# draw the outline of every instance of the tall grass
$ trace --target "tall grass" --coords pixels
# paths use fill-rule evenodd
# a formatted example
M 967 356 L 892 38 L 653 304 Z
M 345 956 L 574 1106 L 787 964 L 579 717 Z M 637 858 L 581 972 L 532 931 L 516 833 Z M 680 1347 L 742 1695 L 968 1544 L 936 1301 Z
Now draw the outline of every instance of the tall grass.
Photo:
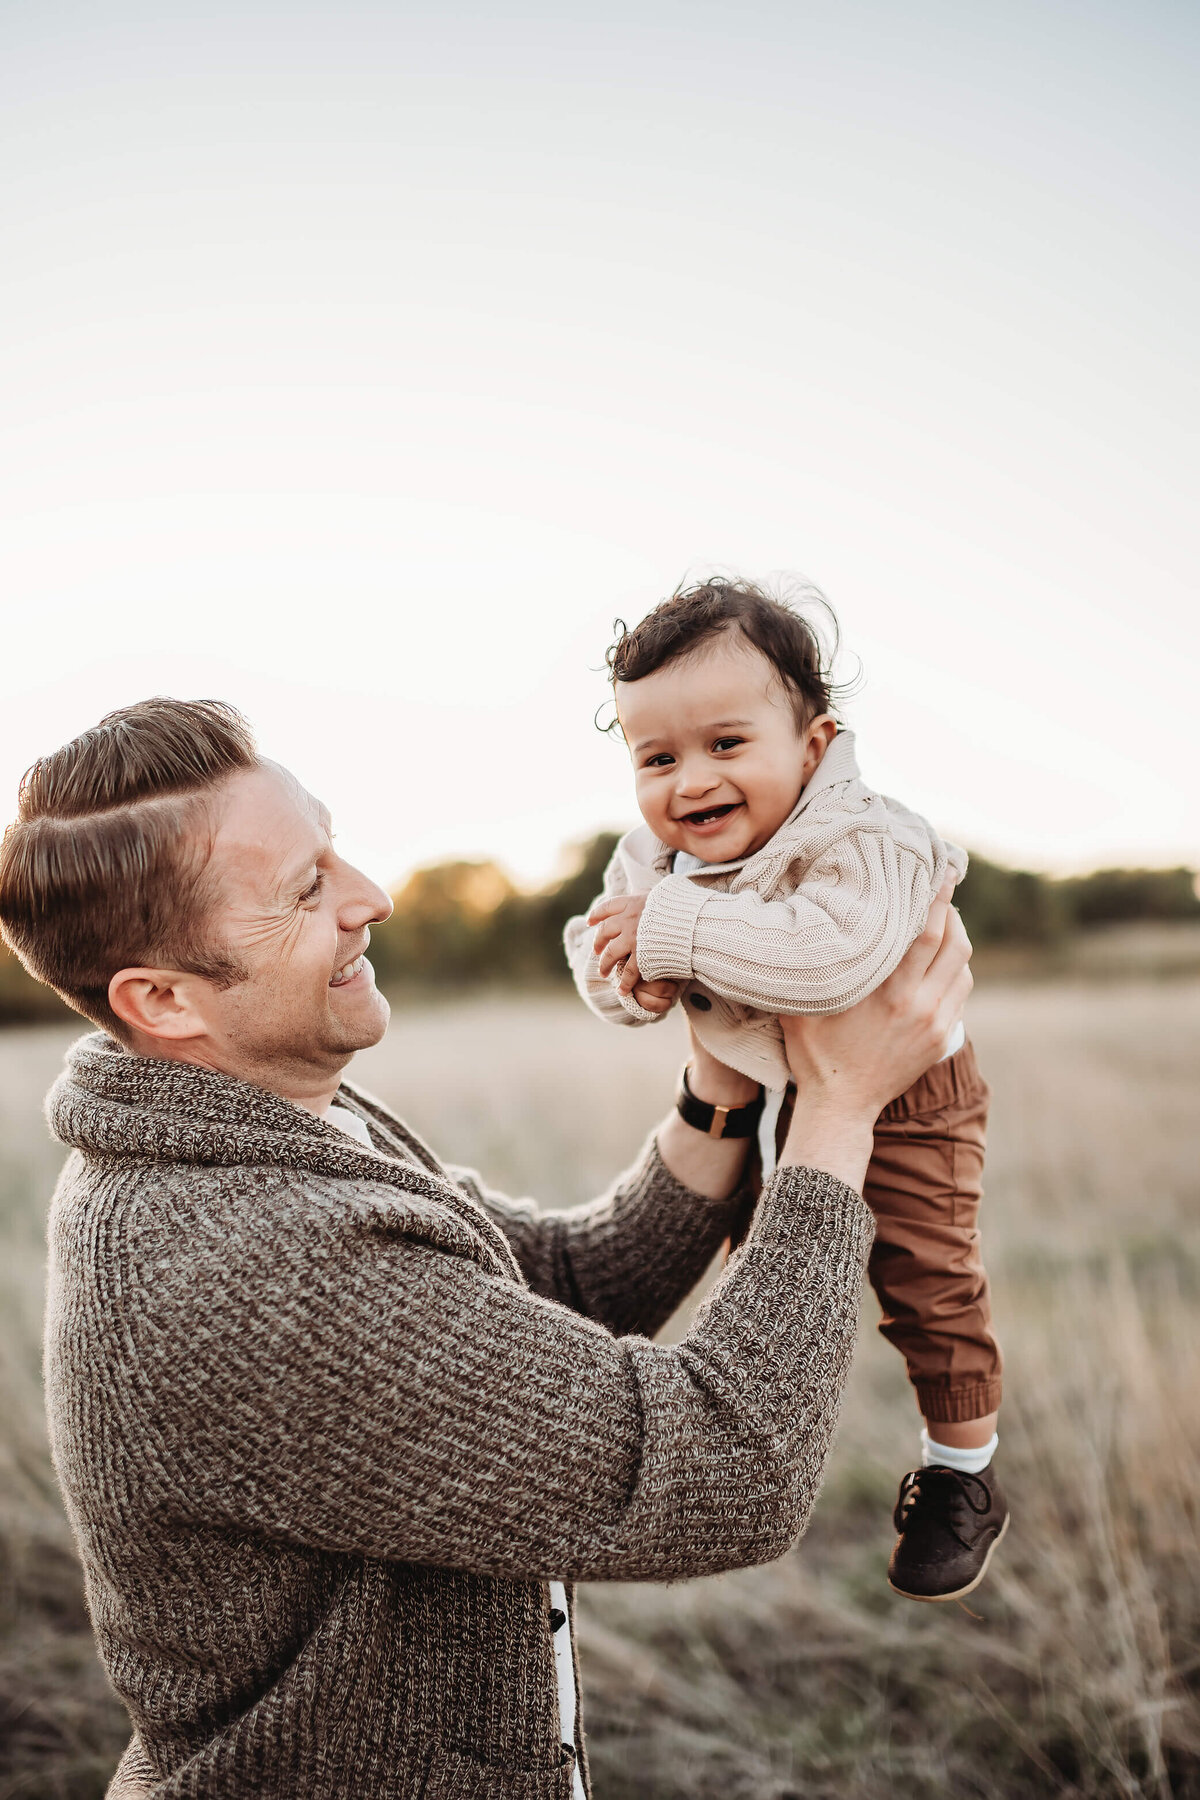
M 1144 983 L 981 991 L 972 1002 L 972 1031 L 995 1092 L 985 1231 L 1008 1364 L 1000 1462 L 1015 1520 L 992 1574 L 966 1607 L 920 1607 L 891 1596 L 884 1578 L 896 1481 L 915 1458 L 918 1421 L 899 1361 L 875 1334 L 868 1294 L 861 1346 L 826 1487 L 807 1538 L 775 1566 L 678 1586 L 591 1587 L 580 1603 L 586 1713 L 600 1800 L 875 1800 L 879 1797 L 1200 1796 L 1200 1217 L 1196 1119 L 1200 1048 L 1200 985 Z M 44 1030 L 0 1037 L 3 1442 L 0 1448 L 0 1795 L 96 1796 L 123 1740 L 123 1722 L 94 1665 L 68 1541 L 47 1467 L 36 1383 L 42 1212 L 57 1159 L 35 1110 L 69 1034 Z M 681 1046 L 674 1022 L 636 1034 L 600 1026 L 565 996 L 523 1002 L 491 997 L 396 1017 L 387 1042 L 359 1060 L 357 1077 L 395 1105 L 447 1155 L 482 1166 L 498 1184 L 566 1204 L 598 1191 L 668 1103 Z

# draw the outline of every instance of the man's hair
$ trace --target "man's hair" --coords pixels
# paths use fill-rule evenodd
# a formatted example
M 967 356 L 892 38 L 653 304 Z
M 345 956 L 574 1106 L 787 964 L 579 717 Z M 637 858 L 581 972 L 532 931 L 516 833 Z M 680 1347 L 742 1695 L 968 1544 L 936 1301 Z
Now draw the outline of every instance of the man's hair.
M 213 700 L 186 701 L 157 697 L 114 711 L 65 746 L 33 764 L 21 781 L 18 816 L 0 842 L 0 932 L 32 976 L 54 989 L 69 1005 L 118 1038 L 128 1041 L 128 1029 L 108 1005 L 110 977 L 127 966 L 162 966 L 204 976 L 226 986 L 245 977 L 235 959 L 207 938 L 213 790 L 236 771 L 257 767 L 259 757 L 248 724 L 233 707 Z
M 830 677 L 828 657 L 814 627 L 788 600 L 773 597 L 751 582 L 714 576 L 700 583 L 678 589 L 631 629 L 618 619 L 613 627 L 619 634 L 605 655 L 613 684 L 639 681 L 670 663 L 693 653 L 702 645 L 725 631 L 736 631 L 771 662 L 794 707 L 799 727 L 830 708 L 835 689 Z M 834 650 L 837 643 L 837 626 L 831 607 L 817 589 L 805 583 L 802 597 L 824 611 L 831 625 Z

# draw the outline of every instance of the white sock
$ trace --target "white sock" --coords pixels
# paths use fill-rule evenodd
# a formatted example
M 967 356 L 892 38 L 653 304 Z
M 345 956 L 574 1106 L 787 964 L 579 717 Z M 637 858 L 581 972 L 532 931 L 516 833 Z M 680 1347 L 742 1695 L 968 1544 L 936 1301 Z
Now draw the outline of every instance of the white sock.
M 998 1447 L 998 1433 L 993 1433 L 991 1440 L 981 1447 L 965 1449 L 948 1446 L 938 1443 L 930 1437 L 927 1429 L 923 1428 L 921 1434 L 922 1466 L 927 1467 L 934 1464 L 943 1465 L 961 1473 L 979 1474 L 988 1466 Z

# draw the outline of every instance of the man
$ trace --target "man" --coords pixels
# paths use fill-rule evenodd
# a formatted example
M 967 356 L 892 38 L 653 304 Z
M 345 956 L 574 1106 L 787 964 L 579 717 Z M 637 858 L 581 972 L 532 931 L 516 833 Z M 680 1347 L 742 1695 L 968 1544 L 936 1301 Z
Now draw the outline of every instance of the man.
M 354 1052 L 382 1036 L 388 1015 L 363 954 L 388 897 L 336 854 L 325 812 L 285 771 L 259 758 L 245 723 L 227 706 L 158 699 L 122 710 L 32 768 L 0 854 L 0 925 L 28 968 L 103 1029 L 75 1046 L 49 1101 L 53 1129 L 72 1149 L 52 1208 L 46 1366 L 52 1450 L 82 1558 L 97 1645 L 134 1725 L 111 1795 L 567 1799 L 587 1792 L 568 1589 L 578 1579 L 660 1579 L 701 1574 L 778 1557 L 803 1530 L 821 1478 L 851 1351 L 871 1220 L 858 1194 L 879 1110 L 933 1060 L 970 987 L 965 936 L 944 902 L 894 980 L 851 1013 L 787 1027 L 800 1098 L 778 1171 L 765 1187 L 751 1232 L 688 1337 L 669 1348 L 648 1341 L 705 1268 L 747 1201 L 755 1088 L 695 1048 L 680 1106 L 605 1200 L 575 1212 L 535 1214 L 443 1164 L 387 1110 L 341 1078 Z

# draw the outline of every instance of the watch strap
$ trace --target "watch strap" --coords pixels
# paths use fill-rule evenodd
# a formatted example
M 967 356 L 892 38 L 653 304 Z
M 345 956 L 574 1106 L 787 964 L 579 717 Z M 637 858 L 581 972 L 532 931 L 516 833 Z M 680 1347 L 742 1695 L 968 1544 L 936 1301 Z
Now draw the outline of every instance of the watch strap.
M 758 1098 L 740 1107 L 724 1107 L 702 1101 L 691 1091 L 685 1066 L 676 1103 L 677 1110 L 686 1123 L 714 1138 L 748 1138 L 755 1135 L 764 1109 L 766 1092 L 760 1087 Z

